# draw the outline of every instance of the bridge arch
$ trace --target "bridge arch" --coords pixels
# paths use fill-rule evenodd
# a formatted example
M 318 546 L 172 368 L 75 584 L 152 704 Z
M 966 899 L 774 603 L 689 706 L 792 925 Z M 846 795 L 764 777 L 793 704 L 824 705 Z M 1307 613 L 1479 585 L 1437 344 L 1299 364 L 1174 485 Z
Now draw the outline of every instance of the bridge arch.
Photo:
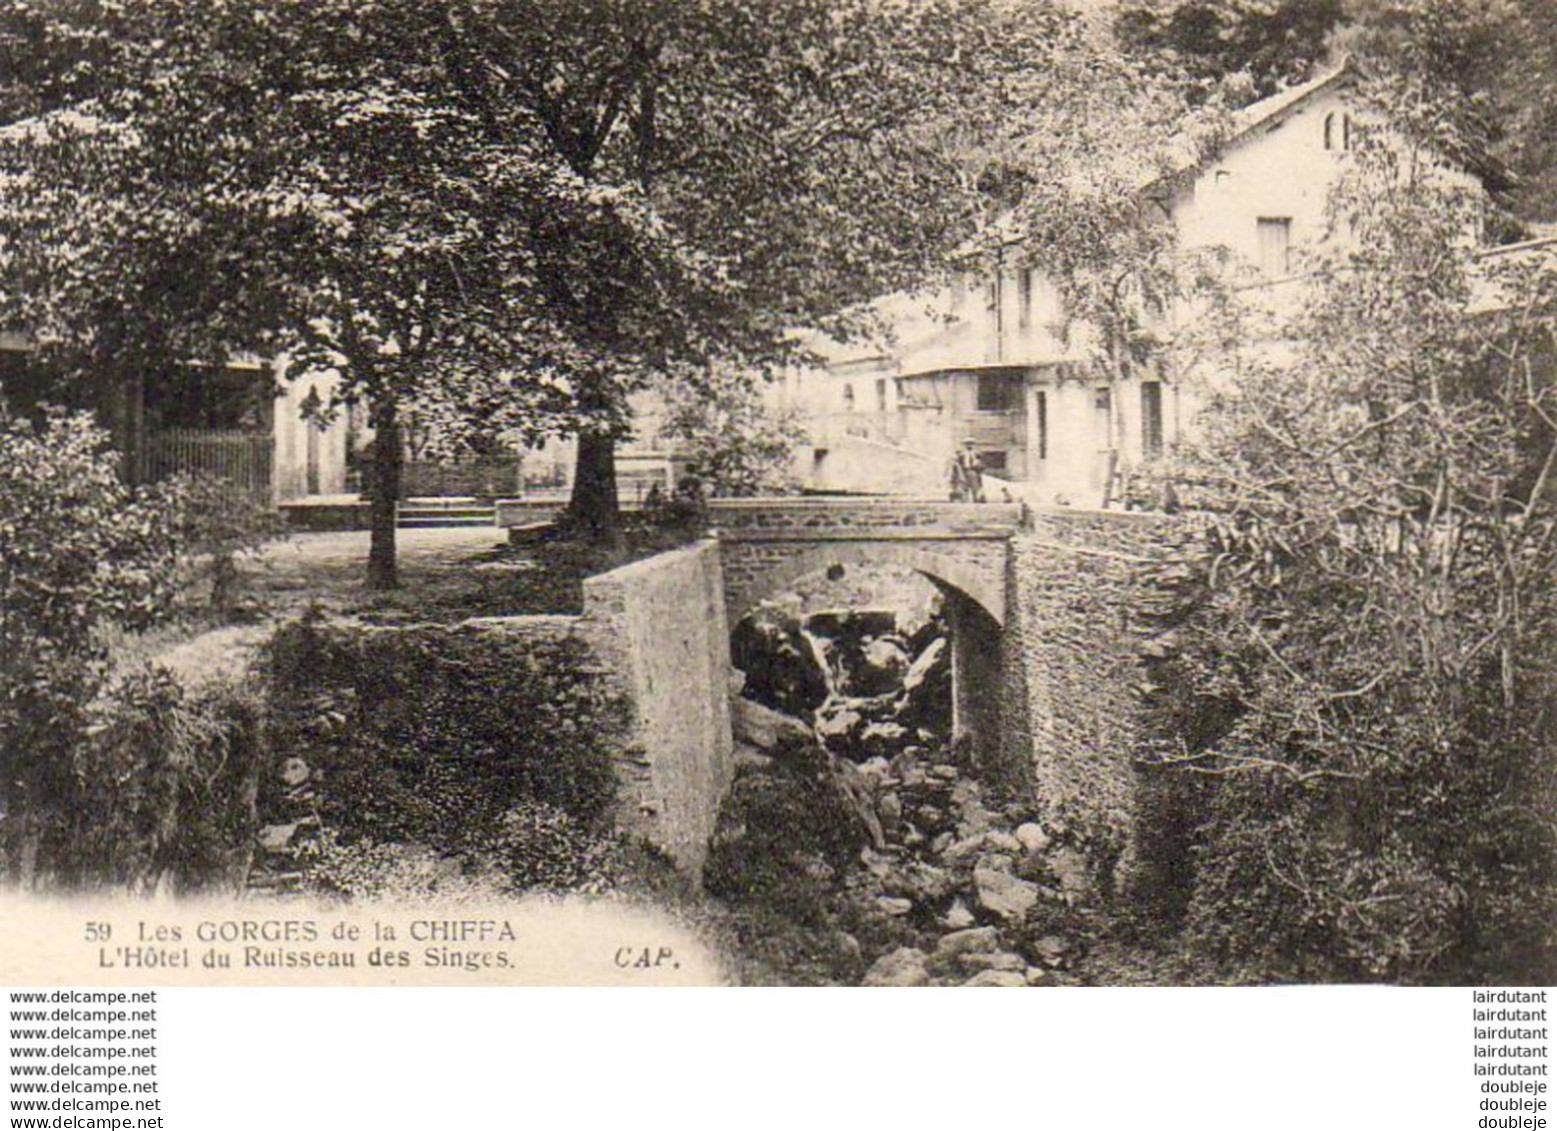
M 975 564 L 947 552 L 936 552 L 917 542 L 867 541 L 832 541 L 799 550 L 742 581 L 726 595 L 727 625 L 732 629 L 765 598 L 781 592 L 802 579 L 835 566 L 864 565 L 893 565 L 913 569 L 943 591 L 961 596 L 980 608 L 997 626 L 1004 627 L 1006 612 L 1004 570 L 991 568 L 991 563 Z M 1003 545 L 994 564 L 1004 567 Z

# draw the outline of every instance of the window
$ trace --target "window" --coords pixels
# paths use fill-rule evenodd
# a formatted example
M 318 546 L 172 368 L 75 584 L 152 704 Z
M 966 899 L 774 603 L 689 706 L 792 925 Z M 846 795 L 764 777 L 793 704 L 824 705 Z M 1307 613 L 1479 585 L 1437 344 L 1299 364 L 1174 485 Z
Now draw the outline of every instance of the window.
M 888 407 L 887 382 L 885 378 L 880 378 L 875 381 L 876 404 L 876 410 L 880 413 L 885 413 Z
M 1002 476 L 1008 469 L 1007 452 L 1003 450 L 981 450 L 978 454 L 980 466 L 983 471 L 995 473 Z
M 1354 135 L 1352 117 L 1347 113 L 1337 111 L 1326 115 L 1323 124 L 1323 141 L 1325 149 L 1331 151 L 1350 151 L 1353 147 Z
M 1030 442 L 1030 448 L 1035 454 L 1037 459 L 1044 460 L 1048 458 L 1048 425 L 1046 392 L 1041 390 L 1035 392 L 1035 422 L 1036 435 Z
M 1105 385 L 1095 388 L 1094 397 L 1094 426 L 1097 445 L 1100 450 L 1109 451 L 1113 450 L 1113 429 L 1112 396 L 1110 388 Z
M 852 384 L 844 384 L 842 392 L 843 401 L 846 411 L 853 411 L 855 407 L 855 395 Z
M 1267 279 L 1283 278 L 1290 275 L 1290 250 L 1291 218 L 1262 217 L 1257 219 L 1257 235 L 1258 261 L 1260 272 Z
M 1153 381 L 1141 383 L 1141 412 L 1142 446 L 1143 455 L 1150 460 L 1161 456 L 1163 447 L 1163 429 L 1161 383 Z
M 1018 326 L 1020 331 L 1025 332 L 1030 330 L 1032 324 L 1033 302 L 1033 268 L 1022 268 L 1019 272 L 1017 277 L 1018 289 Z
M 1009 374 L 1001 372 L 984 372 L 977 375 L 976 410 L 982 412 L 1012 412 L 1017 406 L 1018 383 Z

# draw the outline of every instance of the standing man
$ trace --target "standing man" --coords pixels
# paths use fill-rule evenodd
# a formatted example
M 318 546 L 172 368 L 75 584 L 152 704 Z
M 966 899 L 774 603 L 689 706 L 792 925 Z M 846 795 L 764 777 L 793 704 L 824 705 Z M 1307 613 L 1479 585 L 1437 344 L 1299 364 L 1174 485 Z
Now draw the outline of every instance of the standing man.
M 974 440 L 965 439 L 961 450 L 954 456 L 951 471 L 951 501 L 984 502 L 984 497 L 980 460 L 974 448 Z

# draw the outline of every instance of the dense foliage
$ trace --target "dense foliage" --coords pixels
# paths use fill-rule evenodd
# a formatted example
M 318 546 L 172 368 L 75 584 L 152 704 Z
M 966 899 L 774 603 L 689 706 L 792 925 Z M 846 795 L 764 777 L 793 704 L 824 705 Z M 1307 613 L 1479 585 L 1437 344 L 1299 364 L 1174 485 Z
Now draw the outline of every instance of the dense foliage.
M 145 668 L 118 679 L 93 703 L 85 729 L 76 733 L 62 777 L 65 793 L 59 819 L 44 833 L 43 850 L 53 884 L 82 889 L 111 889 L 135 893 L 212 891 L 227 895 L 243 890 L 257 827 L 256 801 L 264 772 L 275 758 L 267 742 L 264 704 L 241 687 L 216 684 L 186 691 L 168 672 Z
M 235 520 L 208 487 L 179 481 L 148 492 L 125 487 L 105 435 L 86 415 L 50 410 L 34 421 L 12 417 L 0 401 L 0 815 L 5 873 L 24 885 L 76 888 L 191 889 L 240 883 L 253 831 L 255 794 L 263 753 L 259 707 L 240 693 L 219 687 L 186 693 L 167 674 L 144 670 L 113 679 L 102 640 L 107 630 L 144 630 L 173 614 L 181 580 L 180 555 L 189 549 L 219 558 L 234 551 Z
M 664 432 L 691 455 L 686 471 L 715 496 L 746 496 L 790 494 L 798 488 L 792 459 L 807 435 L 794 411 L 770 408 L 739 385 L 726 384 L 695 395 L 684 395 L 671 399 Z
M 1335 248 L 1309 301 L 1293 319 L 1269 326 L 1247 321 L 1223 370 L 1238 375 L 1210 387 L 1200 438 L 1178 469 L 1186 505 L 1211 516 L 1202 568 L 1203 608 L 1182 627 L 1181 651 L 1164 674 L 1177 693 L 1156 762 L 1216 783 L 1196 796 L 1197 873 L 1188 912 L 1192 939 L 1238 965 L 1244 976 L 1442 981 L 1551 977 L 1557 904 L 1557 747 L 1551 742 L 1554 678 L 1550 640 L 1557 618 L 1550 580 L 1557 565 L 1557 369 L 1550 274 L 1518 259 L 1480 261 L 1466 233 L 1470 199 L 1428 154 L 1382 144 L 1361 154 L 1332 207 L 1358 240 Z
M 301 853 L 315 887 L 341 895 L 448 895 L 455 879 L 476 876 L 492 891 L 598 888 L 609 876 L 611 845 L 602 821 L 616 794 L 613 760 L 623 733 L 623 705 L 609 691 L 577 641 L 507 638 L 502 632 L 437 628 L 373 629 L 330 627 L 306 620 L 282 627 L 270 645 L 266 664 L 276 715 L 276 746 L 305 761 L 311 770 L 312 810 L 324 832 Z M 262 800 L 262 809 L 285 804 L 274 785 Z
M 0 792 L 7 870 L 25 882 L 53 866 L 42 838 L 58 833 L 82 782 L 76 764 L 92 722 L 91 706 L 107 676 L 96 633 L 108 626 L 145 627 L 167 612 L 173 600 L 175 510 L 164 497 L 135 492 L 122 485 L 104 434 L 86 416 L 51 412 L 38 422 L 13 417 L 0 401 L 0 774 Z

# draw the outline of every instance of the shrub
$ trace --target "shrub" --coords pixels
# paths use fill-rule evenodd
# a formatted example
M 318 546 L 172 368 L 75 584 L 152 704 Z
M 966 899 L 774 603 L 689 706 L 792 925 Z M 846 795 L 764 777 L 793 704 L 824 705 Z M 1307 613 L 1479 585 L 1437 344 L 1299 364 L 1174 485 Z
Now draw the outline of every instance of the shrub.
M 795 448 L 805 440 L 805 430 L 795 413 L 768 411 L 754 391 L 735 381 L 696 393 L 679 393 L 671 399 L 665 432 L 684 445 L 692 455 L 686 470 L 714 496 L 747 496 L 796 493 L 799 488 L 790 463 Z M 671 506 L 685 506 L 685 499 Z
M 232 611 L 238 580 L 238 558 L 257 554 L 266 543 L 284 533 L 285 524 L 269 505 L 234 489 L 232 484 L 211 475 L 182 475 L 164 483 L 160 487 L 178 514 L 177 538 L 185 575 L 197 580 L 203 572 L 209 583 L 208 604 L 213 611 L 225 615 Z
M 1540 632 L 1517 660 L 1524 672 L 1511 704 L 1504 699 L 1497 659 L 1446 676 L 1395 651 L 1387 633 L 1368 635 L 1362 614 L 1327 584 L 1325 601 L 1307 590 L 1308 571 L 1288 560 L 1280 590 L 1233 587 L 1215 595 L 1183 630 L 1181 652 L 1153 678 L 1176 691 L 1157 721 L 1164 728 L 1157 760 L 1199 786 L 1163 795 L 1182 807 L 1156 817 L 1189 829 L 1187 938 L 1237 980 L 1380 980 L 1405 983 L 1542 980 L 1553 974 L 1557 912 L 1557 842 L 1548 818 L 1554 798 L 1554 752 L 1548 724 L 1553 660 Z M 1546 614 L 1530 608 L 1532 628 Z
M 13 417 L 0 402 L 0 593 L 0 648 L 9 660 L 40 642 L 67 653 L 89 652 L 94 629 L 107 622 L 137 630 L 156 622 L 170 612 L 175 585 L 176 509 L 166 492 L 132 489 L 120 481 L 108 437 L 87 414 L 48 410 L 39 423 Z
M 111 886 L 136 892 L 171 889 L 179 891 L 235 890 L 245 875 L 256 826 L 256 798 L 265 756 L 262 707 L 250 694 L 235 686 L 208 685 L 190 696 L 166 670 L 145 667 L 118 680 L 84 711 L 69 751 L 63 751 L 54 788 L 59 810 L 42 835 L 42 854 L 51 880 L 68 888 L 91 889 Z
M 44 843 L 60 846 L 82 814 L 72 808 L 80 803 L 76 766 L 88 752 L 89 707 L 103 688 L 106 670 L 97 638 L 108 625 L 133 630 L 148 627 L 171 612 L 175 590 L 175 509 L 166 493 L 131 489 L 120 481 L 106 434 L 86 414 L 47 409 L 36 422 L 15 417 L 0 402 L 0 766 L 0 804 L 7 871 L 29 885 L 52 858 Z

